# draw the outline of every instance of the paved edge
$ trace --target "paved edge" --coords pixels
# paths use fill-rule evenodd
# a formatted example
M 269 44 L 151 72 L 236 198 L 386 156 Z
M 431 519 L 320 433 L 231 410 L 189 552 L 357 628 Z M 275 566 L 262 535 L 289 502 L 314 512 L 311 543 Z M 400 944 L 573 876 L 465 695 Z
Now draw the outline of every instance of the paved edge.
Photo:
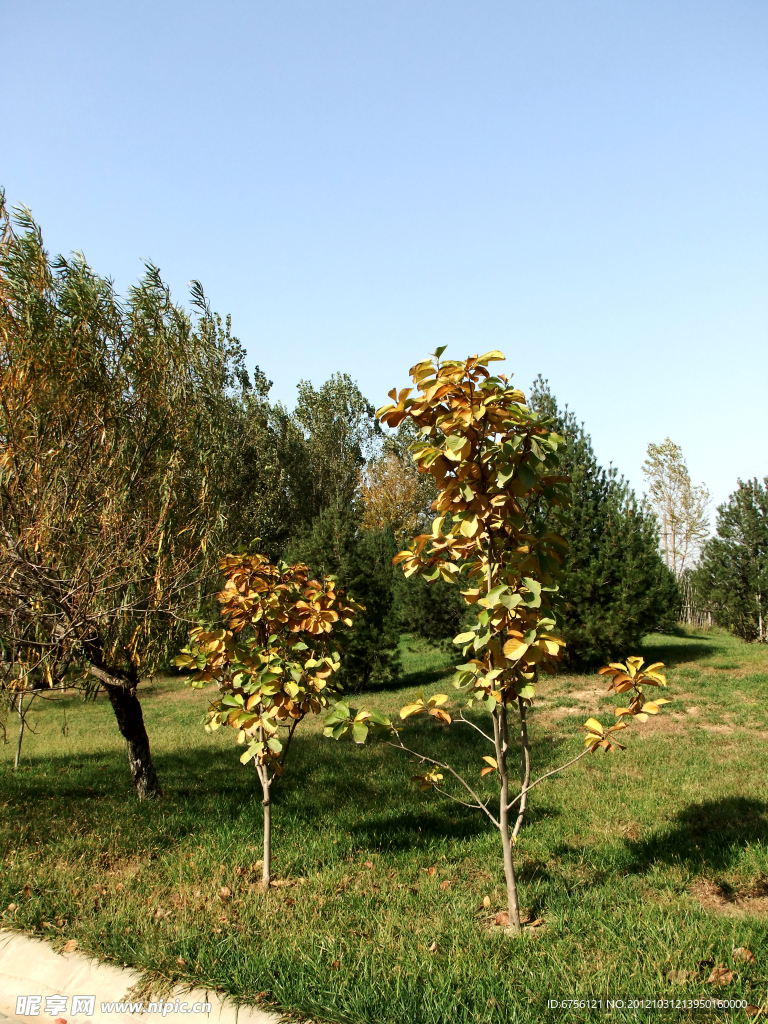
M 207 1013 L 158 1013 L 101 1012 L 101 1003 L 123 1001 L 127 991 L 139 982 L 141 975 L 136 970 L 101 963 L 79 952 L 56 953 L 45 941 L 5 929 L 0 929 L 0 1020 L 5 1017 L 28 1024 L 53 1024 L 54 1017 L 44 1014 L 45 997 L 55 995 L 71 997 L 75 995 L 95 996 L 94 1014 L 87 1016 L 69 1014 L 71 999 L 65 1012 L 60 1015 L 70 1024 L 147 1024 L 164 1019 L 171 1024 L 277 1024 L 282 1019 L 281 1015 L 246 1006 L 239 1006 L 212 991 L 176 986 L 167 1000 L 179 999 L 190 1003 L 211 1003 L 211 1011 Z M 16 998 L 23 995 L 37 995 L 43 997 L 39 1017 L 16 1017 Z

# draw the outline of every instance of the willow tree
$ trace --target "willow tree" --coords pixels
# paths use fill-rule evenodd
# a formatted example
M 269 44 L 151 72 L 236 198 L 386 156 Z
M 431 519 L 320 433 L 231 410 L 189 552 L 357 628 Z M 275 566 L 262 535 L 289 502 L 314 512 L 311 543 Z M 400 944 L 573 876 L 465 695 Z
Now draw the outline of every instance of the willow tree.
M 504 358 L 500 352 L 441 362 L 442 349 L 410 370 L 416 388 L 389 392 L 393 402 L 377 412 L 385 424 L 396 428 L 409 416 L 422 436 L 410 449 L 419 472 L 433 475 L 437 487 L 432 528 L 395 557 L 407 575 L 460 584 L 465 601 L 477 610 L 475 625 L 454 638 L 466 659 L 457 668 L 454 684 L 464 698 L 456 711 L 449 706 L 447 695 L 417 696 L 399 711 L 402 721 L 423 712 L 444 726 L 469 725 L 490 748 L 479 763 L 479 780 L 469 781 L 448 764 L 405 746 L 401 727 L 391 726 L 396 747 L 418 758 L 427 768 L 412 778 L 423 790 L 436 789 L 452 800 L 483 812 L 500 833 L 510 929 L 520 932 L 520 917 L 512 846 L 523 822 L 529 793 L 540 782 L 599 748 L 607 752 L 622 746 L 615 737 L 633 717 L 657 713 L 661 702 L 646 701 L 641 685 L 665 686 L 659 663 L 643 669 L 640 657 L 604 667 L 615 693 L 632 693 L 628 706 L 615 709 L 616 724 L 605 726 L 593 717 L 586 722 L 585 750 L 533 782 L 527 716 L 541 672 L 555 672 L 564 647 L 558 577 L 567 542 L 551 529 L 554 510 L 568 506 L 568 480 L 559 471 L 558 451 L 564 439 L 552 431 L 547 420 L 527 407 L 524 395 L 503 375 L 491 376 L 487 364 Z M 365 742 L 371 716 L 340 703 L 326 719 L 326 735 L 338 738 L 350 732 L 357 742 Z M 497 781 L 496 808 L 484 794 L 483 778 Z M 490 718 L 490 732 L 471 713 L 472 709 L 484 711 Z
M 240 345 L 207 307 L 200 285 L 193 285 L 194 317 L 173 302 L 156 268 L 148 266 L 145 276 L 121 303 L 111 282 L 97 275 L 80 254 L 52 260 L 44 249 L 41 231 L 24 208 L 11 220 L 0 195 L 0 639 L 3 685 L 16 691 L 45 688 L 75 677 L 105 688 L 127 745 L 131 775 L 141 799 L 160 794 L 138 695 L 139 681 L 174 654 L 215 568 L 216 546 L 226 527 L 227 466 L 233 439 L 234 396 L 244 380 Z

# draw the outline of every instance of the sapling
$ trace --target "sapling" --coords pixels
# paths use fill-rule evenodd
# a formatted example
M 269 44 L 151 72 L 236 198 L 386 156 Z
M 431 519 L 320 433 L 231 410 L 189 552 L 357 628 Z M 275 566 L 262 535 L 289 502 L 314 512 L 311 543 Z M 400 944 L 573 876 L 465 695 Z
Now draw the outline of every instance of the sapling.
M 219 692 L 210 705 L 206 730 L 210 732 L 226 725 L 236 730 L 238 743 L 246 745 L 240 763 L 254 762 L 262 793 L 263 817 L 263 853 L 262 886 L 268 889 L 271 878 L 271 788 L 284 769 L 291 742 L 300 723 L 308 714 L 319 714 L 329 707 L 329 693 L 339 689 L 332 680 L 341 663 L 340 648 L 331 634 L 341 625 L 352 626 L 356 606 L 346 600 L 331 576 L 315 581 L 304 563 L 271 565 L 263 554 L 226 556 L 219 565 L 227 580 L 223 591 L 217 595 L 227 628 L 217 629 L 196 628 L 191 631 L 191 641 L 176 660 L 177 667 L 194 670 L 190 685 L 199 689 L 215 681 Z
M 564 440 L 551 430 L 546 419 L 526 407 L 524 395 L 504 375 L 492 376 L 486 366 L 504 357 L 497 351 L 459 361 L 440 361 L 444 348 L 410 370 L 416 388 L 389 392 L 393 402 L 376 413 L 387 426 L 396 427 L 410 416 L 422 436 L 410 449 L 418 471 L 433 475 L 438 492 L 431 532 L 419 536 L 394 558 L 408 577 L 421 572 L 429 582 L 439 578 L 462 586 L 463 599 L 477 610 L 476 624 L 454 638 L 465 659 L 456 671 L 453 683 L 466 700 L 453 712 L 444 693 L 426 699 L 420 694 L 400 710 L 401 720 L 424 712 L 445 726 L 466 725 L 480 734 L 491 750 L 482 759 L 480 778 L 495 778 L 498 788 L 496 811 L 480 793 L 481 783 L 471 783 L 450 766 L 406 746 L 399 728 L 388 722 L 394 746 L 419 759 L 426 769 L 412 778 L 423 790 L 435 789 L 456 802 L 482 811 L 500 832 L 510 931 L 519 934 L 521 925 L 512 846 L 524 820 L 528 794 L 536 785 L 599 748 L 608 751 L 620 746 L 614 735 L 627 727 L 627 719 L 656 713 L 664 701 L 646 702 L 640 685 L 665 686 L 660 663 L 641 671 L 642 659 L 631 658 L 600 670 L 612 674 L 611 687 L 620 693 L 634 690 L 628 708 L 617 709 L 618 722 L 605 729 L 595 717 L 587 721 L 585 751 L 532 782 L 527 712 L 534 697 L 540 672 L 555 672 L 565 643 L 560 632 L 562 617 L 557 579 L 567 545 L 564 537 L 550 530 L 551 513 L 569 502 L 568 479 L 560 474 L 557 452 Z M 366 714 L 339 703 L 326 718 L 325 734 L 337 738 L 348 733 L 359 743 L 367 738 Z M 519 786 L 515 792 L 512 769 L 514 734 L 519 738 Z M 482 728 L 467 711 L 482 708 L 490 718 L 490 729 Z M 463 790 L 463 799 L 445 788 L 446 772 Z

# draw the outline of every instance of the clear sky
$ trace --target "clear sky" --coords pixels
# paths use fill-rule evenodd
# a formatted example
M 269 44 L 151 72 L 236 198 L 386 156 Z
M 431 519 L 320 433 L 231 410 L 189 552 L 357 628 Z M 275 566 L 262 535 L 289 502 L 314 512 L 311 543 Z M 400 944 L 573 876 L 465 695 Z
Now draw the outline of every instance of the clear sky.
M 694 480 L 706 482 L 719 502 L 742 476 L 768 474 L 768 6 L 764 0 L 344 0 L 108 0 L 4 0 L 0 72 L 0 179 L 10 202 L 31 206 L 51 251 L 81 249 L 99 272 L 111 275 L 122 290 L 140 275 L 142 257 L 156 262 L 180 300 L 191 278 L 200 278 L 215 310 L 232 314 L 235 332 L 274 383 L 273 396 L 291 404 L 301 376 L 319 384 L 336 370 L 348 371 L 377 406 L 391 386 L 407 384 L 407 368 L 440 343 L 455 357 L 499 347 L 523 388 L 540 371 L 585 422 L 603 463 L 614 462 L 641 491 L 645 445 L 669 435 L 684 448 Z

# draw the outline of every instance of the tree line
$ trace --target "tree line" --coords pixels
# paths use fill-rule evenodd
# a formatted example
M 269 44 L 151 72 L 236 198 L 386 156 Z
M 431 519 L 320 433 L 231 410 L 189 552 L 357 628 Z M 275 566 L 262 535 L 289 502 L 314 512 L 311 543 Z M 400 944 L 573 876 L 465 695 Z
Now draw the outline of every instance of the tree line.
M 412 422 L 382 432 L 372 406 L 349 375 L 339 372 L 319 387 L 300 380 L 293 410 L 269 399 L 271 384 L 258 367 L 251 373 L 230 322 L 212 312 L 200 283 L 192 282 L 189 308 L 174 301 L 157 268 L 147 263 L 142 279 L 123 297 L 77 253 L 51 258 L 29 210 L 9 211 L 0 198 L 0 674 L 6 698 L 15 701 L 19 691 L 52 695 L 63 685 L 106 692 L 127 745 L 131 774 L 141 798 L 160 794 L 140 702 L 140 681 L 171 664 L 195 623 L 216 621 L 222 554 L 259 551 L 269 558 L 306 563 L 317 576 L 331 576 L 360 608 L 346 637 L 340 680 L 351 691 L 398 680 L 400 635 L 410 632 L 436 644 L 449 641 L 462 627 L 468 610 L 456 587 L 394 572 L 393 555 L 432 522 L 433 479 L 418 472 L 409 450 L 415 438 Z M 563 530 L 570 541 L 560 585 L 565 604 L 564 634 L 572 667 L 603 662 L 650 631 L 674 624 L 679 597 L 675 577 L 660 555 L 657 521 L 614 469 L 599 466 L 588 434 L 571 411 L 562 409 L 541 377 L 529 392 L 529 406 L 566 439 L 561 458 L 571 495 Z M 532 501 L 524 509 L 530 524 L 546 528 L 548 512 Z

